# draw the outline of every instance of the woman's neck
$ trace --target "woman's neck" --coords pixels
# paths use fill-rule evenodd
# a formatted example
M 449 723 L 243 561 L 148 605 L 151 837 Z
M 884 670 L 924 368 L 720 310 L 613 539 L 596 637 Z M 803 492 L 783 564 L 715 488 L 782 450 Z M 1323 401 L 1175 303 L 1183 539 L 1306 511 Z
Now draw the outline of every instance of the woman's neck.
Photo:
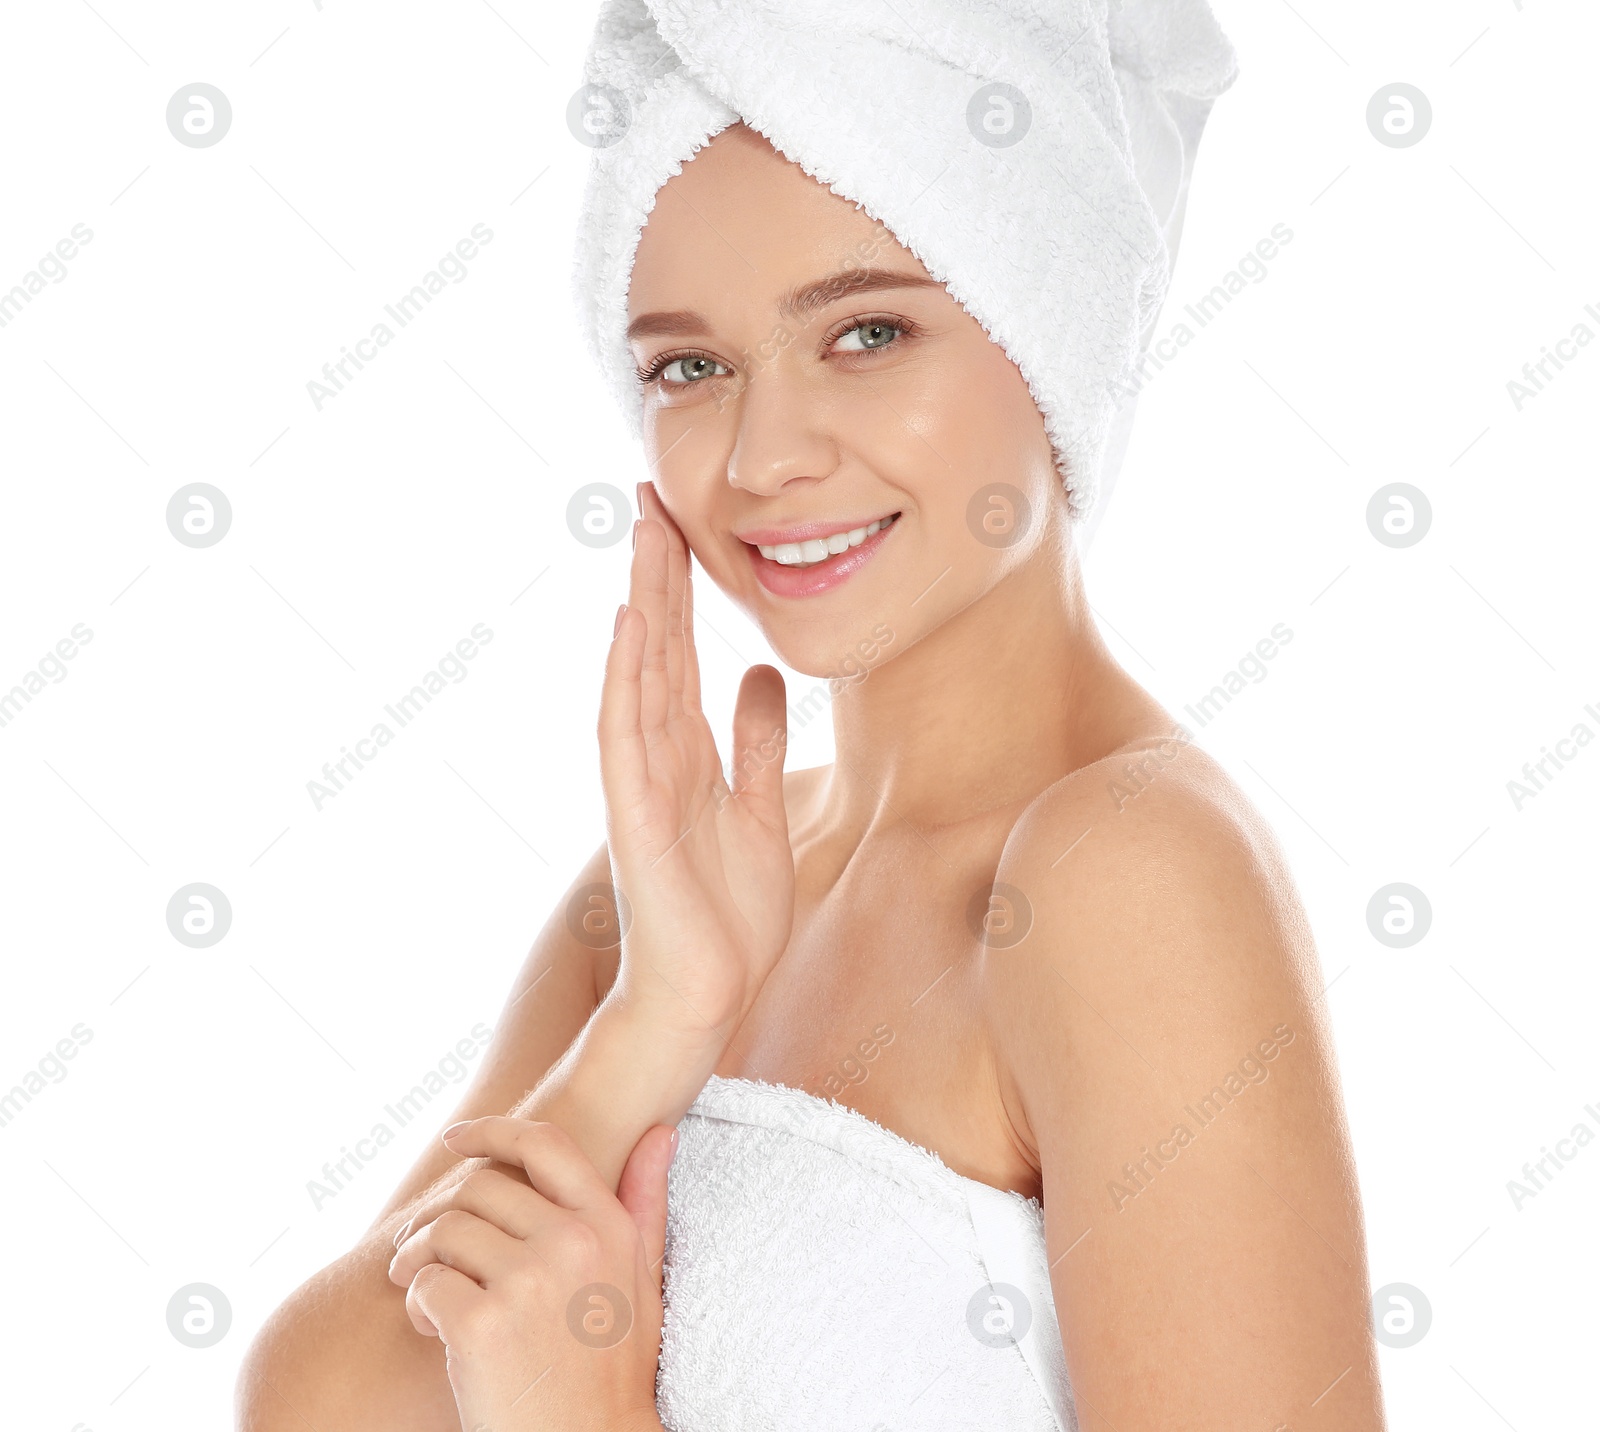
M 1169 733 L 1164 711 L 1115 663 L 1094 626 L 1075 552 L 1069 539 L 1040 551 L 972 605 L 948 619 L 922 641 L 838 688 L 832 703 L 836 756 L 822 801 L 826 825 L 865 837 L 880 826 L 907 821 L 922 830 L 955 822 L 982 811 L 1030 798 L 1061 777 L 1142 736 Z

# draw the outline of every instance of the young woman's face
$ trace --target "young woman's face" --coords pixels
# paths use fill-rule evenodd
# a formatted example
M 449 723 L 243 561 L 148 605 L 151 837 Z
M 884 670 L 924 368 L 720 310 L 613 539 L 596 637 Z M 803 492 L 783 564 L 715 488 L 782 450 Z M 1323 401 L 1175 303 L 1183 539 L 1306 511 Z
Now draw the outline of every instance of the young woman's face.
M 773 150 L 764 137 L 739 124 L 723 131 L 663 187 L 641 237 L 629 292 L 630 344 L 640 370 L 647 446 L 658 492 L 708 575 L 758 622 L 777 655 L 795 670 L 820 677 L 862 671 L 864 657 L 891 658 L 976 600 L 1067 528 L 1066 504 L 1041 416 L 1016 366 L 970 315 L 885 228 Z M 1007 541 L 1010 493 L 1021 492 L 1030 514 L 1024 528 Z M 889 526 L 853 545 L 841 534 L 892 518 Z M 892 286 L 863 285 L 868 276 L 890 275 Z

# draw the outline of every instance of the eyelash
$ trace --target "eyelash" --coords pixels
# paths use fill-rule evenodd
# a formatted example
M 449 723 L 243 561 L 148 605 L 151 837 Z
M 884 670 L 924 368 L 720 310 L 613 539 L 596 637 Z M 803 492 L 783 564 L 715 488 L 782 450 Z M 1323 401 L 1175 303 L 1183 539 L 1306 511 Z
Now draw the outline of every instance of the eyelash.
M 889 328 L 904 336 L 917 336 L 922 330 L 912 321 L 880 314 L 853 317 L 836 326 L 826 337 L 824 346 L 828 347 L 847 334 L 863 328 L 875 326 Z M 660 355 L 646 367 L 636 367 L 636 375 L 641 388 L 654 383 L 669 365 L 682 359 L 702 357 L 718 362 L 707 354 L 693 350 L 677 350 Z M 851 356 L 861 356 L 881 349 L 855 351 Z M 883 346 L 890 347 L 902 342 L 903 338 L 898 338 Z M 684 387 L 696 386 L 696 383 L 679 383 L 671 386 Z M 700 383 L 710 380 L 701 378 Z

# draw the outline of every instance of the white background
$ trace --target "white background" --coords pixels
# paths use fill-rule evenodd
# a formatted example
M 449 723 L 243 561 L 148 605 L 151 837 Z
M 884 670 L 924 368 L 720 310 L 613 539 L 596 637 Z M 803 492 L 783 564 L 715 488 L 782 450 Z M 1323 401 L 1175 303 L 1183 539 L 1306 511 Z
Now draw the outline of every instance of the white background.
M 589 4 L 146 6 L 103 0 L 8 10 L 1 289 L 83 222 L 94 238 L 1 334 L 0 690 L 10 689 L 80 621 L 94 638 L 0 734 L 1 1091 L 82 1023 L 93 1038 L 0 1133 L 7 1236 L 0 1424 L 59 1431 L 225 1426 L 238 1358 L 275 1304 L 354 1241 L 449 1110 L 416 1122 L 319 1211 L 306 1185 L 480 1021 L 491 1025 L 536 929 L 603 833 L 593 732 L 600 668 L 629 553 L 577 544 L 564 521 L 575 488 L 647 475 L 578 340 L 567 288 L 573 220 L 589 156 L 564 123 L 594 14 Z M 1120 485 L 1088 560 L 1090 593 L 1120 660 L 1178 715 L 1280 622 L 1294 639 L 1200 736 L 1281 832 L 1317 932 L 1367 1208 L 1373 1286 L 1411 1284 L 1432 1304 L 1427 1337 L 1382 1359 L 1395 1427 L 1591 1426 L 1599 1147 L 1589 1145 L 1518 1211 L 1506 1183 L 1600 1105 L 1593 904 L 1598 744 L 1516 810 L 1506 783 L 1600 704 L 1593 626 L 1597 344 L 1518 412 L 1505 385 L 1598 304 L 1592 98 L 1600 23 L 1580 0 L 1221 3 L 1244 70 L 1208 128 L 1163 331 L 1280 222 L 1294 240 L 1147 390 Z M 479 222 L 494 231 L 467 273 L 319 412 L 305 386 Z M 306 784 L 479 622 L 494 638 L 424 714 L 319 811 Z M 718 732 L 745 664 L 772 659 L 755 630 L 705 585 L 699 638 Z M 1435 122 L 1420 145 L 1386 148 L 1366 128 L 1368 98 L 1398 80 L 1430 96 Z M 200 80 L 230 97 L 233 127 L 214 148 L 179 145 L 163 118 L 170 95 Z M 197 480 L 223 489 L 234 513 L 224 541 L 195 551 L 167 531 L 168 498 Z M 1367 530 L 1368 498 L 1394 480 L 1422 488 L 1434 514 L 1424 541 L 1392 550 Z M 222 943 L 191 950 L 167 931 L 168 899 L 191 881 L 222 888 L 234 918 Z M 1426 938 L 1397 951 L 1368 933 L 1367 900 L 1396 880 L 1424 890 L 1434 913 Z M 234 1323 L 212 1349 L 181 1346 L 165 1323 L 173 1291 L 199 1281 L 224 1290 Z M 830 759 L 821 720 L 795 734 L 792 767 Z

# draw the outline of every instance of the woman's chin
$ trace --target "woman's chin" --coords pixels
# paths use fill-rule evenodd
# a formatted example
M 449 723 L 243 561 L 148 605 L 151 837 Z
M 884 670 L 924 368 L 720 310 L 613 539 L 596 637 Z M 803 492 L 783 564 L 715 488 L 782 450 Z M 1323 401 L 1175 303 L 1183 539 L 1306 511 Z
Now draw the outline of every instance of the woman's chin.
M 787 670 L 804 679 L 822 681 L 839 676 L 842 668 L 837 654 L 825 655 L 814 648 L 796 643 L 780 643 L 772 632 L 765 632 L 774 654 Z
M 774 654 L 790 672 L 818 685 L 828 683 L 831 695 L 860 681 L 872 670 L 896 655 L 905 643 L 904 635 L 895 632 L 886 622 L 868 623 L 868 630 L 819 631 L 814 628 L 804 633 L 763 625 L 763 633 Z M 797 704 L 797 693 L 790 692 L 791 706 Z

